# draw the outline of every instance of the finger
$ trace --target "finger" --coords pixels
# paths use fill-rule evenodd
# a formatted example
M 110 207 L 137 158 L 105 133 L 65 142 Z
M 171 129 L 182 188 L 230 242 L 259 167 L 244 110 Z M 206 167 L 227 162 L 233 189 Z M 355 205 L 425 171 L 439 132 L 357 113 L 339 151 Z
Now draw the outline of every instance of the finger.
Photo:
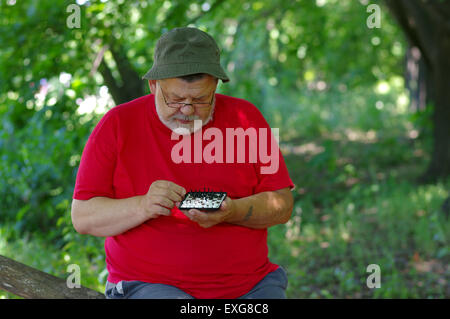
M 160 190 L 166 191 L 170 190 L 179 196 L 184 197 L 185 193 L 186 195 L 186 190 L 182 187 L 170 181 L 158 181 L 154 183 L 155 190 L 155 192 L 157 188 L 159 192 Z
M 188 217 L 192 219 L 192 218 L 196 216 L 195 215 L 196 210 L 195 209 L 192 209 L 185 211 L 185 213 Z
M 196 218 L 194 214 L 189 210 L 190 211 L 186 210 L 181 210 L 182 213 L 192 221 L 198 221 L 194 218 Z
M 154 212 L 159 215 L 162 215 L 167 216 L 171 215 L 171 211 L 167 208 L 162 206 L 156 205 L 154 205 L 153 208 Z
M 181 202 L 185 196 L 178 193 L 171 189 L 167 189 L 167 191 L 166 196 L 172 200 L 172 201 L 177 202 Z
M 155 181 L 150 185 L 150 189 L 162 188 L 166 188 L 165 185 L 166 185 L 166 181 L 164 180 L 157 180 Z
M 174 201 L 171 200 L 165 196 L 161 195 L 155 195 L 157 196 L 153 196 L 153 203 L 165 207 L 169 209 L 172 209 L 174 206 Z
M 173 191 L 181 196 L 183 196 L 187 193 L 186 192 L 185 188 L 170 181 L 167 181 L 167 182 L 166 186 Z
M 174 202 L 177 202 L 182 200 L 183 198 L 182 196 L 170 189 L 166 188 L 156 188 L 151 194 L 154 196 L 161 196 L 165 197 Z
M 196 221 L 204 221 L 208 219 L 208 215 L 207 214 L 200 211 L 196 209 L 192 209 L 188 211 L 189 215 L 193 217 L 191 218 Z
M 181 210 L 183 214 L 191 220 L 193 219 L 193 217 L 191 213 L 188 212 L 190 211 Z

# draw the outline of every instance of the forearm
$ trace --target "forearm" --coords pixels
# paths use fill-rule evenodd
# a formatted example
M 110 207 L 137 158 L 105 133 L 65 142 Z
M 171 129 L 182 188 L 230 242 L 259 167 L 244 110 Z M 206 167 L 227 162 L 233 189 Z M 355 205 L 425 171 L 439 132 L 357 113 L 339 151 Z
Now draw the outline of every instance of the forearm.
M 291 191 L 287 189 L 286 190 L 263 192 L 243 198 L 233 200 L 234 210 L 232 214 L 227 218 L 226 222 L 251 228 L 260 229 L 267 228 L 274 225 L 286 223 L 291 216 L 293 203 Z
M 85 201 L 77 200 L 74 199 L 72 203 L 72 221 L 75 228 L 79 233 L 102 237 L 113 236 L 120 234 L 145 222 L 149 218 L 139 212 L 139 196 L 122 199 L 113 199 L 105 197 L 95 197 Z

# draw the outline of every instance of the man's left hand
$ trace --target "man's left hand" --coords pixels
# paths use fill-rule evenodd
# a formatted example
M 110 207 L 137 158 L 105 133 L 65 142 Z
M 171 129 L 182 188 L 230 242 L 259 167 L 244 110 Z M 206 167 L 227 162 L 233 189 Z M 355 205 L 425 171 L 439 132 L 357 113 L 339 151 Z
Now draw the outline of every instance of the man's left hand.
M 204 228 L 208 228 L 227 220 L 227 218 L 233 214 L 235 207 L 235 202 L 228 197 L 227 198 L 223 201 L 219 210 L 212 212 L 203 212 L 199 210 L 195 209 L 191 209 L 187 211 L 183 210 L 182 211 L 191 221 L 197 222 L 200 226 Z

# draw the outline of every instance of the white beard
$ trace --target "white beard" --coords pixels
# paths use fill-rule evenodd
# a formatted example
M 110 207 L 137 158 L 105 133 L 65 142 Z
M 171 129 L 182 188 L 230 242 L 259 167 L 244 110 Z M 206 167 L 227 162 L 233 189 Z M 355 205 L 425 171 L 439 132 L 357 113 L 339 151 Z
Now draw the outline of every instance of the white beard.
M 186 116 L 182 114 L 176 114 L 170 117 L 169 120 L 165 120 L 162 116 L 160 110 L 160 106 L 158 102 L 155 97 L 156 111 L 161 122 L 167 127 L 179 135 L 188 135 L 194 133 L 207 124 L 212 120 L 215 108 L 215 98 L 214 100 L 210 114 L 206 120 L 203 123 L 198 115 Z M 179 119 L 187 121 L 193 121 L 189 124 L 183 124 L 175 120 Z M 194 121 L 201 121 L 203 125 L 194 125 Z

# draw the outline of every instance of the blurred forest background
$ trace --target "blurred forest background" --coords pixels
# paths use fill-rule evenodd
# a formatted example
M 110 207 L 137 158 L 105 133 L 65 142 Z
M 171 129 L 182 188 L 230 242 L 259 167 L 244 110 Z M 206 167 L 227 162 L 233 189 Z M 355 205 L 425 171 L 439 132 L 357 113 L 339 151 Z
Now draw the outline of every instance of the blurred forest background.
M 81 267 L 81 284 L 102 292 L 106 281 L 103 239 L 76 233 L 71 224 L 70 208 L 76 174 L 83 148 L 91 131 L 104 113 L 116 105 L 149 93 L 147 83 L 140 78 L 152 65 L 154 44 L 162 33 L 179 26 L 196 26 L 211 34 L 222 48 L 222 63 L 231 78 L 231 82 L 219 86 L 218 92 L 246 99 L 258 106 L 272 127 L 280 128 L 280 145 L 296 187 L 294 212 L 289 223 L 269 228 L 269 258 L 286 268 L 289 276 L 288 298 L 449 298 L 450 128 L 450 23 L 449 1 L 429 0 L 370 1 L 366 0 L 244 0 L 100 1 L 0 0 L 0 254 L 62 278 L 68 278 L 67 265 L 77 264 Z M 378 264 L 381 270 L 381 288 L 369 289 L 366 284 L 369 264 Z M 77 4 L 80 14 L 79 28 L 73 15 L 76 11 L 70 4 Z M 11 294 L 0 291 L 0 298 L 16 298 Z

